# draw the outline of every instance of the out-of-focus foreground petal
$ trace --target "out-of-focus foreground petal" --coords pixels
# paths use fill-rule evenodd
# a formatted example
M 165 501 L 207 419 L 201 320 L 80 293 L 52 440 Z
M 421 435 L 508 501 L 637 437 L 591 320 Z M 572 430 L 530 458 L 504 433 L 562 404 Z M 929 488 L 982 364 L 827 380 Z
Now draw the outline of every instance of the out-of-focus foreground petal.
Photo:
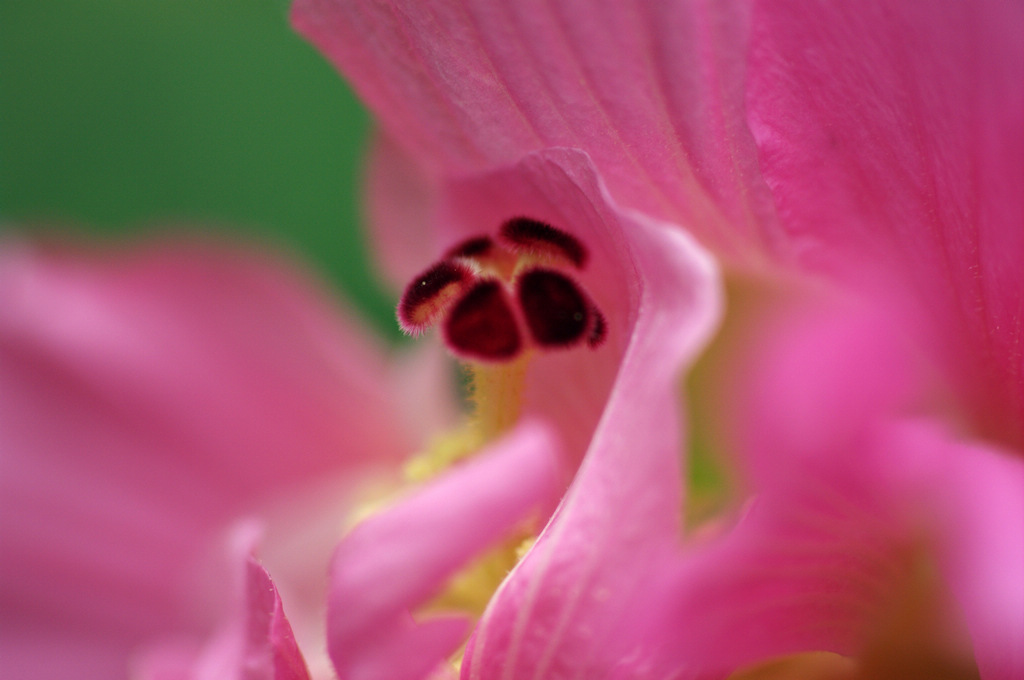
M 822 465 L 774 477 L 759 492 L 736 526 L 720 539 L 683 555 L 673 578 L 666 578 L 641 602 L 652 620 L 647 634 L 663 646 L 651 668 L 690 672 L 682 677 L 720 677 L 747 665 L 800 652 L 825 651 L 850 656 L 866 677 L 926 677 L 970 677 L 975 662 L 983 679 L 1004 680 L 1019 677 L 1024 667 L 1024 594 L 1019 577 L 1024 551 L 1024 464 L 1003 452 L 956 442 L 938 428 L 914 424 L 883 428 L 853 451 L 836 448 L 823 452 Z
M 560 453 L 551 432 L 537 423 L 526 423 L 471 461 L 456 467 L 358 525 L 340 544 L 332 563 L 328 623 L 329 650 L 341 680 L 413 680 L 423 678 L 457 650 L 468 632 L 469 621 L 463 615 L 434 615 L 415 621 L 411 613 L 438 593 L 459 568 L 486 549 L 509 537 L 515 528 L 552 505 L 561 489 Z
M 193 641 L 159 641 L 141 654 L 133 669 L 133 676 L 143 680 L 309 680 L 310 676 L 283 608 L 281 597 L 269 574 L 255 557 L 260 529 L 253 522 L 243 522 L 232 533 L 231 540 L 239 584 L 237 597 L 227 623 L 199 650 Z
M 722 673 L 772 656 L 817 650 L 854 656 L 870 677 L 892 677 L 896 668 L 950 672 L 975 661 L 984 679 L 1014 678 L 1024 671 L 1024 589 L 1018 575 L 1024 555 L 1024 461 L 986 444 L 961 441 L 926 416 L 937 404 L 928 402 L 927 365 L 915 360 L 914 320 L 874 306 L 832 300 L 773 316 L 768 333 L 759 333 L 754 360 L 740 368 L 728 423 L 755 497 L 735 528 L 719 540 L 686 556 L 676 584 L 660 596 L 677 608 L 662 627 L 687 631 L 669 644 L 667 658 Z
M 493 599 L 470 644 L 463 667 L 463 678 L 601 676 L 601 672 L 621 662 L 624 672 L 643 673 L 643 660 L 637 657 L 642 620 L 633 620 L 632 599 L 659 577 L 658 568 L 674 548 L 681 533 L 682 474 L 680 456 L 684 427 L 680 424 L 677 387 L 680 373 L 693 360 L 716 327 L 721 304 L 713 265 L 704 252 L 678 230 L 635 213 L 623 212 L 628 248 L 641 284 L 628 345 L 601 419 L 576 478 L 551 522 Z
M 746 2 L 555 2 L 536 0 L 508 3 L 473 0 L 454 2 L 391 1 L 374 4 L 344 0 L 297 0 L 292 9 L 293 24 L 340 69 L 389 134 L 432 170 L 455 175 L 514 162 L 528 152 L 552 147 L 571 147 L 589 153 L 614 198 L 626 206 L 681 223 L 721 250 L 743 259 L 779 249 L 770 196 L 758 173 L 756 151 L 744 117 L 744 82 L 750 9 Z
M 384 277 L 394 290 L 399 291 L 428 265 L 427 258 L 441 253 L 445 247 L 444 235 L 430 220 L 436 214 L 441 193 L 441 180 L 425 169 L 415 158 L 388 135 L 377 131 L 370 146 L 365 171 L 365 187 L 364 206 L 367 213 L 368 234 L 376 260 Z
M 1010 0 L 931 3 L 797 3 L 768 0 L 757 4 L 753 14 L 747 106 L 763 172 L 788 239 L 801 245 L 803 259 L 812 266 L 857 277 L 864 262 L 898 276 L 917 295 L 935 323 L 931 338 L 958 384 L 958 397 L 986 434 L 1018 446 L 1024 443 L 1024 269 L 1019 265 L 1024 248 L 1024 89 L 1024 43 L 1018 29 L 1024 22 L 1024 4 Z
M 977 442 L 963 442 L 936 428 L 914 424 L 895 429 L 889 436 L 889 448 L 882 450 L 879 464 L 893 481 L 895 499 L 914 498 L 925 523 L 923 529 L 933 536 L 936 562 L 963 614 L 981 676 L 987 680 L 1008 680 L 1024 676 L 1024 580 L 1020 579 L 1024 555 L 1024 460 L 1014 453 Z
M 19 677 L 122 678 L 128 650 L 150 636 L 209 623 L 216 611 L 191 611 L 195 568 L 226 521 L 309 481 L 398 458 L 412 447 L 391 396 L 383 357 L 298 276 L 254 254 L 207 246 L 155 245 L 118 252 L 57 251 L 8 240 L 0 248 L 0 546 L 4 557 L 0 585 L 5 669 Z

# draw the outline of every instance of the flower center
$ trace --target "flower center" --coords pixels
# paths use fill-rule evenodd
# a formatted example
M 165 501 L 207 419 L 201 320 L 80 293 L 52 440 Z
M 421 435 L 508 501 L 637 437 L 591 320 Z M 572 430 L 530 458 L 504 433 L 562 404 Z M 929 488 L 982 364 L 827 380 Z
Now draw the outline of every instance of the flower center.
M 448 349 L 465 362 L 474 417 L 466 426 L 440 438 L 406 465 L 406 478 L 417 482 L 426 480 L 479 449 L 512 427 L 519 418 L 524 381 L 532 353 L 570 348 L 584 343 L 593 350 L 602 344 L 607 332 L 604 316 L 573 276 L 585 268 L 589 258 L 586 248 L 577 238 L 548 224 L 520 216 L 504 222 L 495 237 L 483 235 L 464 240 L 448 250 L 441 259 L 408 283 L 396 311 L 402 330 L 415 335 L 439 323 Z
M 605 318 L 573 276 L 587 266 L 588 254 L 582 242 L 566 232 L 531 218 L 517 217 L 504 222 L 495 238 L 484 236 L 470 238 L 449 249 L 442 259 L 412 280 L 405 290 L 398 306 L 398 322 L 405 332 L 414 335 L 440 323 L 446 344 L 456 356 L 476 362 L 500 363 L 513 361 L 532 348 L 547 350 L 568 348 L 585 343 L 592 349 L 601 345 L 607 333 Z

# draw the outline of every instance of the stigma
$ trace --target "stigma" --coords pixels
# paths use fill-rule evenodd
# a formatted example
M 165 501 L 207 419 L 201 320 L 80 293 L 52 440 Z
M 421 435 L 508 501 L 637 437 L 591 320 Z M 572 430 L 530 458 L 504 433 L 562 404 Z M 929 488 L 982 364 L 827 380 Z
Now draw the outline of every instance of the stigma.
M 484 235 L 469 238 L 450 248 L 441 259 L 410 282 L 402 295 L 397 312 L 399 324 L 406 333 L 416 335 L 433 326 L 440 326 L 446 345 L 458 357 L 473 361 L 498 363 L 513 361 L 531 348 L 548 350 L 572 348 L 584 344 L 593 349 L 602 345 L 607 333 L 607 324 L 597 306 L 574 277 L 588 265 L 587 249 L 576 237 L 546 223 L 526 217 L 515 217 L 503 223 L 495 237 Z

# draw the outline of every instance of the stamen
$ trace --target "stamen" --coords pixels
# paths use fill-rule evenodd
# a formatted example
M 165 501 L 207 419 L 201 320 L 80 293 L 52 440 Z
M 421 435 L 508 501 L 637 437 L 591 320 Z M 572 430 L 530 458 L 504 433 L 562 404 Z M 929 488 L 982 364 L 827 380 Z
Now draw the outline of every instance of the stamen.
M 462 356 L 489 361 L 510 360 L 522 350 L 522 341 L 509 300 L 502 284 L 495 280 L 484 280 L 476 284 L 457 302 L 448 315 L 444 327 L 445 337 L 450 348 Z
M 413 335 L 418 334 L 437 321 L 447 310 L 474 276 L 467 266 L 451 260 L 443 260 L 412 280 L 405 290 L 399 303 L 397 313 L 399 324 L 403 331 Z
M 519 301 L 532 336 L 536 343 L 545 347 L 569 347 L 581 340 L 590 328 L 590 337 L 596 337 L 598 344 L 603 337 L 604 318 L 595 325 L 592 321 L 593 307 L 571 279 L 553 270 L 537 268 L 522 274 L 517 281 L 517 292 Z
M 566 261 L 579 270 L 586 266 L 587 253 L 582 243 L 573 236 L 544 222 L 525 217 L 518 217 L 505 221 L 500 230 L 500 236 L 508 247 L 517 254 L 526 254 Z

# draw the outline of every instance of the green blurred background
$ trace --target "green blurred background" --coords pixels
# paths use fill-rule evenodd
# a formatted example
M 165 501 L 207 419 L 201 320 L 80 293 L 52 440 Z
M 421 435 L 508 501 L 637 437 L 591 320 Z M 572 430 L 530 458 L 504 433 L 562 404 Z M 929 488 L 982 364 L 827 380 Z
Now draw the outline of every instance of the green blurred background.
M 175 224 L 198 225 L 272 243 L 293 253 L 354 304 L 372 324 L 392 339 L 397 336 L 390 299 L 372 276 L 359 226 L 359 170 L 370 120 L 335 71 L 289 27 L 286 0 L 0 0 L 0 224 L 27 232 L 59 228 L 79 235 L 120 238 L 157 231 Z

